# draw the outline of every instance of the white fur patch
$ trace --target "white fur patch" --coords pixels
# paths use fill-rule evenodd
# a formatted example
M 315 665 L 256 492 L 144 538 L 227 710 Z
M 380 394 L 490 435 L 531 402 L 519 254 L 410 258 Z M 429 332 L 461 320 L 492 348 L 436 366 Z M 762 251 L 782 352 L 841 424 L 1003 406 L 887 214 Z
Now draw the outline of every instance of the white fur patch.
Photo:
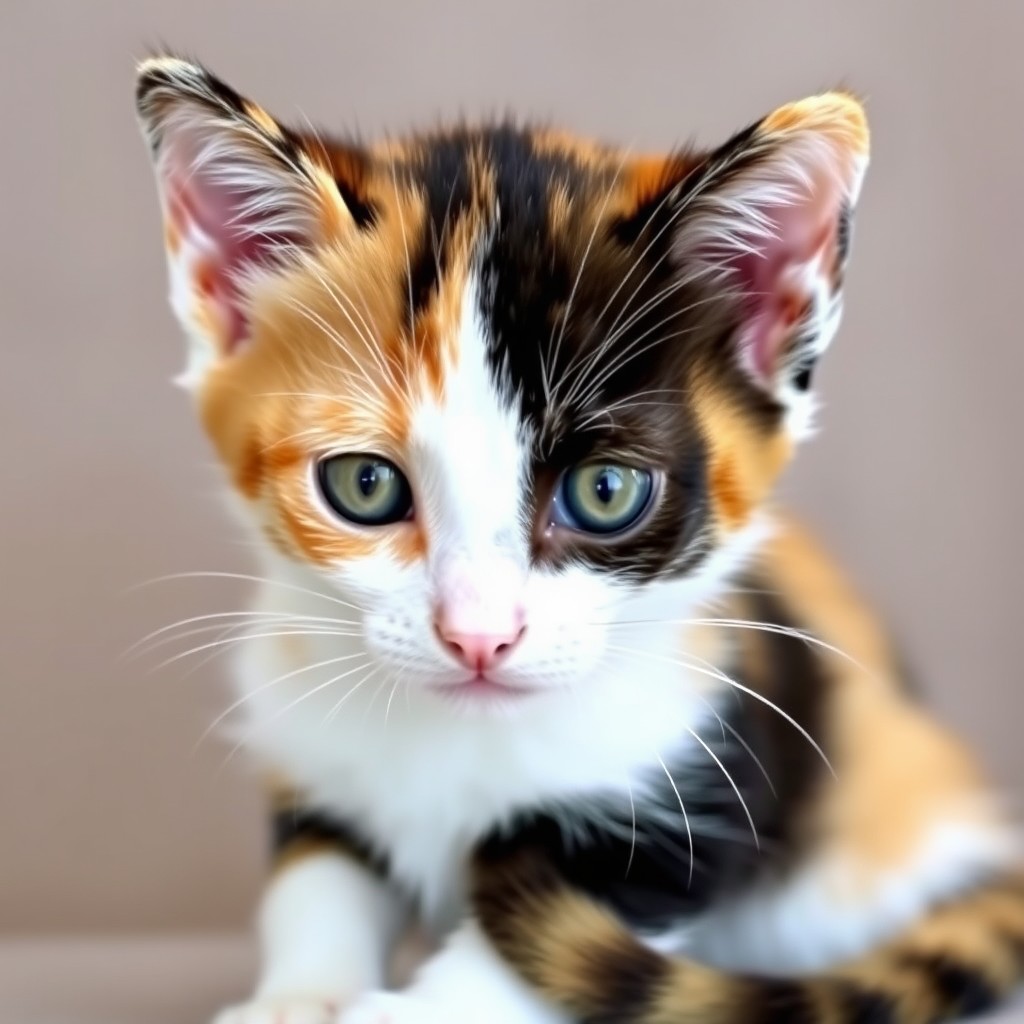
M 214 1024 L 333 1024 L 339 1011 L 364 992 L 379 987 L 385 979 L 386 962 L 400 919 L 399 900 L 382 882 L 347 857 L 327 853 L 308 856 L 282 870 L 265 891 L 260 916 L 263 961 L 260 982 L 251 1002 L 224 1010 Z
M 284 868 L 265 891 L 260 914 L 260 929 L 264 946 L 265 966 L 256 999 L 315 992 L 340 1000 L 351 999 L 355 994 L 383 983 L 390 946 L 395 937 L 400 918 L 398 899 L 375 877 L 348 857 L 326 853 L 308 856 Z
M 686 953 L 726 970 L 781 976 L 817 972 L 841 961 L 857 957 L 891 937 L 923 915 L 934 904 L 966 890 L 991 873 L 1012 865 L 1021 854 L 1016 840 L 1010 833 L 959 820 L 953 815 L 936 823 L 921 840 L 916 853 L 905 863 L 886 872 L 875 872 L 842 853 L 817 856 L 783 883 L 766 886 L 714 911 L 673 933 L 661 936 L 650 944 L 665 952 Z
M 339 1024 L 495 1024 L 570 1024 L 570 1018 L 543 1001 L 504 963 L 474 923 L 467 923 L 455 932 L 441 952 L 425 965 L 408 990 L 401 993 L 373 993 L 362 999 L 340 1018 Z

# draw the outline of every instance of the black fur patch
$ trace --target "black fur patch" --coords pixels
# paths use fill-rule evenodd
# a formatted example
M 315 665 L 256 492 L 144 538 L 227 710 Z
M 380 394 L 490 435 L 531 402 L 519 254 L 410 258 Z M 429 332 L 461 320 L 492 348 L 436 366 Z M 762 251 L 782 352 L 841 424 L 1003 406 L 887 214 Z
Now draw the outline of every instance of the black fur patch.
M 929 982 L 938 992 L 951 1014 L 972 1015 L 983 1013 L 997 1006 L 1000 1001 L 1000 993 L 984 973 L 976 968 L 947 956 L 918 954 L 909 954 L 901 957 L 901 963 L 925 974 Z
M 849 203 L 844 203 L 840 212 L 837 230 L 837 263 L 841 267 L 845 264 L 849 256 L 852 237 L 852 211 Z
M 335 185 L 342 200 L 351 214 L 358 228 L 363 229 L 371 228 L 377 223 L 378 213 L 374 206 L 354 191 L 347 182 L 340 179 L 335 179 Z
M 793 379 L 793 386 L 799 391 L 804 392 L 808 391 L 811 385 L 812 381 L 814 367 L 813 363 L 805 363 L 797 372 Z
M 376 852 L 355 827 L 336 816 L 308 808 L 297 807 L 279 810 L 273 814 L 271 824 L 271 841 L 272 851 L 275 856 L 282 856 L 293 843 L 310 840 L 327 845 L 332 845 L 347 852 L 378 873 L 386 876 L 388 869 L 386 860 Z
M 594 958 L 588 966 L 589 989 L 598 994 L 604 1006 L 601 1013 L 583 1017 L 580 1024 L 616 1024 L 627 1021 L 642 1020 L 674 969 L 673 964 L 660 955 L 639 944 L 633 944 L 625 948 L 594 949 Z
M 753 983 L 749 1007 L 740 1018 L 745 1024 L 819 1024 L 819 1014 L 807 986 L 797 981 L 777 980 L 765 980 Z
M 701 729 L 701 737 L 715 757 L 694 741 L 685 742 L 685 752 L 666 760 L 667 773 L 654 764 L 646 785 L 635 786 L 632 806 L 628 793 L 594 793 L 590 800 L 556 804 L 522 815 L 510 828 L 491 836 L 483 850 L 492 861 L 528 848 L 543 852 L 570 883 L 610 906 L 636 928 L 654 933 L 714 904 L 721 896 L 734 895 L 766 872 L 783 868 L 799 855 L 801 813 L 827 771 L 818 754 L 788 721 L 756 698 L 738 693 L 727 694 L 719 706 L 722 724 L 712 720 Z M 802 725 L 827 751 L 827 738 L 822 736 L 823 712 L 830 690 L 821 663 L 803 640 L 768 633 L 765 659 L 771 677 L 760 687 L 764 695 Z M 789 625 L 788 617 L 775 600 L 764 596 L 758 616 L 770 624 Z M 759 847 L 755 842 L 747 813 L 714 757 L 722 763 L 741 792 L 757 832 Z M 633 684 L 639 691 L 643 684 L 640 677 Z

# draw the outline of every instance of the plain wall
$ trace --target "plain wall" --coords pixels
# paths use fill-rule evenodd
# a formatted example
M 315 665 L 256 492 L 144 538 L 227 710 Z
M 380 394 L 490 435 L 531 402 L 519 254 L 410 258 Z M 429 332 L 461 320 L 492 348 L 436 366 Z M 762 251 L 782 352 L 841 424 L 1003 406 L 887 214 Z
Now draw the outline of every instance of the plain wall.
M 305 115 L 326 126 L 397 130 L 442 114 L 515 109 L 636 146 L 670 146 L 694 136 L 710 144 L 785 101 L 843 81 L 868 95 L 874 156 L 857 223 L 844 327 L 818 379 L 826 403 L 820 435 L 786 482 L 792 500 L 889 616 L 940 713 L 972 739 L 999 778 L 1014 787 L 1024 779 L 1020 654 L 1022 469 L 1024 349 L 1020 328 L 1024 79 L 1024 5 L 1002 0 L 832 3 L 578 2 L 283 3 L 278 0 L 5 3 L 0 11 L 3 146 L 0 236 L 3 350 L 0 402 L 3 447 L 0 624 L 0 930 L 232 927 L 249 917 L 265 843 L 256 789 L 222 746 L 194 744 L 227 697 L 216 657 L 188 674 L 185 660 L 154 674 L 121 654 L 146 632 L 180 618 L 239 607 L 244 587 L 223 579 L 129 587 L 186 570 L 245 571 L 250 563 L 220 505 L 218 477 L 185 395 L 168 382 L 183 363 L 183 345 L 168 310 L 159 218 L 147 155 L 133 119 L 133 60 L 161 40 L 190 53 L 283 118 Z

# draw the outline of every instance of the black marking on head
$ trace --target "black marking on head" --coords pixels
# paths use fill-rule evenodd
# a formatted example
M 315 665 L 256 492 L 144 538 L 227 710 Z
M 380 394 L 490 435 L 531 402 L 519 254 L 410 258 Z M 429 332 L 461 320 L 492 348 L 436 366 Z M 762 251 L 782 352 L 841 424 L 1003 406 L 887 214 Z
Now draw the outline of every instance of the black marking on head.
M 645 786 L 634 786 L 634 804 L 625 793 L 595 792 L 590 799 L 555 804 L 521 815 L 510 828 L 495 834 L 486 843 L 491 859 L 527 848 L 541 850 L 569 882 L 605 903 L 638 930 L 657 932 L 751 886 L 767 872 L 780 870 L 797 860 L 803 851 L 803 814 L 827 770 L 815 751 L 791 724 L 759 700 L 738 692 L 725 694 L 720 706 L 725 735 L 714 720 L 702 729 L 702 737 L 728 771 L 743 794 L 758 833 L 760 849 L 755 844 L 745 812 L 719 766 L 696 742 L 686 741 L 683 752 L 665 760 L 672 782 L 658 764 L 651 768 Z M 821 662 L 802 640 L 780 634 L 764 634 L 764 679 L 745 678 L 734 665 L 725 667 L 735 678 L 761 693 L 801 724 L 828 751 L 821 727 L 831 687 Z M 756 614 L 761 621 L 786 627 L 794 624 L 774 598 L 765 597 Z M 643 689 L 642 667 L 637 668 L 637 679 L 623 678 L 620 685 Z M 693 839 L 693 877 L 689 880 L 690 849 L 687 822 Z
M 356 225 L 361 230 L 371 228 L 377 224 L 379 214 L 374 205 L 357 194 L 348 183 L 336 177 L 335 185 L 342 200 L 351 214 Z
M 413 156 L 406 166 L 393 168 L 393 174 L 401 175 L 423 194 L 426 207 L 426 228 L 418 234 L 418 243 L 410 242 L 410 270 L 413 316 L 429 303 L 449 265 L 451 252 L 448 244 L 455 226 L 468 210 L 473 202 L 470 162 L 477 137 L 467 130 L 458 130 L 432 140 Z
M 554 188 L 563 187 L 582 199 L 588 179 L 565 158 L 537 154 L 528 135 L 506 126 L 487 134 L 486 149 L 494 170 L 498 217 L 491 242 L 482 259 L 479 273 L 488 286 L 481 290 L 482 313 L 490 328 L 492 347 L 489 353 L 492 371 L 508 394 L 520 394 L 522 415 L 536 432 L 539 425 L 539 411 L 546 399 L 542 368 L 558 331 L 557 314 L 568 300 L 576 268 L 567 247 L 571 239 L 552 236 L 549 221 L 549 203 Z

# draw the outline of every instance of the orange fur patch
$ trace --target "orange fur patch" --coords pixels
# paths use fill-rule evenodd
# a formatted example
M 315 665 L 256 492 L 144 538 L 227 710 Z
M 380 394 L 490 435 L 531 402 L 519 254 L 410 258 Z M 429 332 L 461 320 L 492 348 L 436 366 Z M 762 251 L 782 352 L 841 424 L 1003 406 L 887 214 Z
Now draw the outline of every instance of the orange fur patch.
M 237 353 L 210 368 L 199 394 L 202 420 L 239 491 L 251 501 L 262 500 L 271 520 L 267 531 L 277 545 L 317 565 L 328 566 L 383 550 L 405 565 L 423 558 L 428 542 L 417 522 L 370 530 L 341 523 L 321 506 L 311 482 L 313 461 L 337 450 L 374 452 L 402 464 L 407 461 L 411 412 L 422 400 L 441 401 L 447 369 L 455 363 L 465 281 L 479 222 L 463 217 L 452 245 L 453 258 L 436 294 L 411 325 L 403 312 L 408 252 L 423 232 L 425 211 L 420 194 L 401 188 L 389 177 L 376 185 L 380 215 L 374 233 L 348 232 L 313 261 L 283 271 L 273 288 L 258 292 L 250 310 L 251 338 Z M 199 293 L 194 316 L 214 338 L 223 340 L 223 329 Z
M 886 638 L 869 609 L 807 533 L 784 521 L 761 553 L 765 574 L 812 634 L 846 653 L 855 663 L 835 655 L 821 655 L 836 683 L 827 728 L 839 781 L 826 788 L 818 810 L 818 831 L 863 867 L 865 884 L 912 859 L 933 823 L 951 818 L 984 828 L 1000 826 L 999 809 L 981 796 L 987 788 L 977 765 L 961 742 L 904 698 Z
M 695 391 L 694 400 L 699 421 L 710 452 L 709 465 L 710 495 L 717 523 L 730 530 L 738 529 L 747 523 L 753 511 L 766 500 L 792 453 L 792 442 L 782 431 L 768 432 L 759 429 L 714 384 L 708 383 Z
M 830 137 L 852 155 L 866 155 L 869 148 L 869 132 L 866 114 L 863 106 L 857 98 L 850 94 L 841 92 L 829 92 L 779 107 L 762 121 L 758 129 L 765 134 L 786 133 L 803 130 L 821 132 Z

